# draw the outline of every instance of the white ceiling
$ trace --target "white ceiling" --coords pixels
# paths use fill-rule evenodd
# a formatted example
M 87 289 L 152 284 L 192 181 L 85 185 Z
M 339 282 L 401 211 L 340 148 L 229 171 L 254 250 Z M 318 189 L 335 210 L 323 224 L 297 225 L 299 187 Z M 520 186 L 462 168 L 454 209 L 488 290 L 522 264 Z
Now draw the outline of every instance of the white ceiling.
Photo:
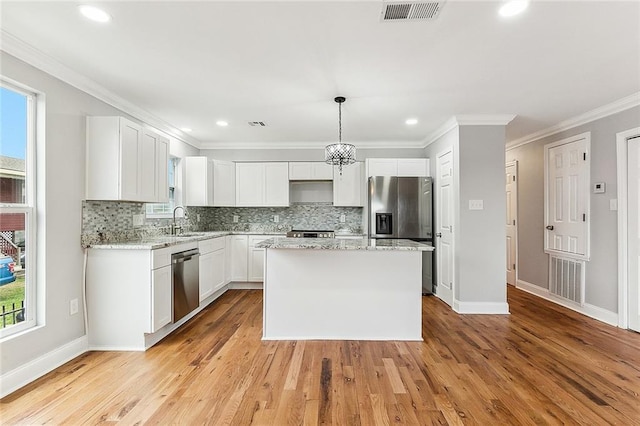
M 436 21 L 380 22 L 381 1 L 284 1 L 236 2 L 103 1 L 90 3 L 102 6 L 113 18 L 111 24 L 94 24 L 79 15 L 76 2 L 2 2 L 1 29 L 171 125 L 193 128 L 192 135 L 206 146 L 216 142 L 232 146 L 247 143 L 315 145 L 337 139 L 337 106 L 332 99 L 339 94 L 348 98 L 343 107 L 343 139 L 358 144 L 382 142 L 391 147 L 421 143 L 451 116 L 470 114 L 518 114 L 506 129 L 510 142 L 640 91 L 640 2 L 600 1 L 533 1 L 526 13 L 509 20 L 497 16 L 500 2 L 448 0 Z M 265 121 L 268 127 L 249 127 L 247 121 Z M 419 124 L 412 127 L 403 124 L 408 117 L 418 118 Z M 230 122 L 226 129 L 215 125 L 220 118 Z

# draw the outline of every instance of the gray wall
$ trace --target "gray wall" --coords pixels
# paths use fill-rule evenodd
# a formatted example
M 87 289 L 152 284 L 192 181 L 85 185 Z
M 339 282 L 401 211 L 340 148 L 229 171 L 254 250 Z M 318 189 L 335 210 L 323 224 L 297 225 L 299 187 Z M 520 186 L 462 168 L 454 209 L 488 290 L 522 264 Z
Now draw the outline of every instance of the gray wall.
M 454 230 L 456 238 L 456 255 L 459 267 L 458 286 L 458 299 L 462 302 L 481 302 L 502 303 L 506 302 L 506 234 L 505 155 L 505 126 L 460 126 L 458 155 L 459 197 L 460 202 L 458 231 Z M 469 210 L 469 200 L 483 200 L 483 210 Z
M 506 293 L 505 266 L 506 262 L 505 233 L 506 197 L 504 189 L 504 162 L 505 126 L 458 126 L 447 133 L 425 148 L 425 155 L 431 159 L 430 165 L 435 186 L 437 185 L 436 166 L 436 156 L 448 148 L 453 148 L 454 166 L 454 247 L 455 253 L 454 260 L 455 300 L 461 302 L 486 303 L 506 303 Z M 479 211 L 468 210 L 468 202 L 472 199 L 483 200 L 484 209 Z
M 519 255 L 518 268 L 518 279 L 543 288 L 548 288 L 548 256 L 543 252 L 544 218 L 544 179 L 543 148 L 545 144 L 557 141 L 585 132 L 591 132 L 591 183 L 606 182 L 606 194 L 590 194 L 591 208 L 591 258 L 586 267 L 586 283 L 585 298 L 587 303 L 617 313 L 617 212 L 609 210 L 609 200 L 617 198 L 616 165 L 616 133 L 636 127 L 640 124 L 640 107 L 636 107 L 507 151 L 506 161 L 517 160 L 519 177 L 518 192 L 518 249 Z
M 205 149 L 200 151 L 200 155 L 219 160 L 236 161 L 324 161 L 324 149 Z M 424 151 L 422 148 L 410 149 L 358 149 L 356 143 L 356 160 L 363 161 L 367 158 L 424 158 Z
M 38 323 L 39 327 L 4 340 L 0 345 L 0 374 L 4 374 L 85 335 L 82 305 L 77 315 L 69 316 L 69 301 L 77 297 L 82 304 L 82 275 L 83 253 L 80 243 L 82 222 L 81 211 L 85 187 L 85 116 L 90 115 L 120 115 L 135 119 L 97 99 L 5 53 L 0 51 L 0 74 L 46 94 L 45 142 L 41 148 L 43 156 L 38 158 L 38 210 L 39 223 L 37 248 L 39 260 L 37 265 L 38 281 Z M 197 152 L 190 148 L 178 148 L 172 139 L 172 151 Z

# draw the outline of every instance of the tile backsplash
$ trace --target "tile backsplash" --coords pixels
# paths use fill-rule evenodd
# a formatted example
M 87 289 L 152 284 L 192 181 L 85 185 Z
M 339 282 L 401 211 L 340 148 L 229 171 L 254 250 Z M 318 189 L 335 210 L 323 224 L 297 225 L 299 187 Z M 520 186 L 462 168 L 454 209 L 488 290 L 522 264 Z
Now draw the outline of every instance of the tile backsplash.
M 197 231 L 286 232 L 292 229 L 319 230 L 342 230 L 354 233 L 362 233 L 362 223 L 363 207 L 335 207 L 329 203 L 305 203 L 292 205 L 288 207 L 187 207 L 187 218 L 178 220 L 185 230 Z M 168 233 L 172 219 L 156 219 L 146 218 L 144 203 L 116 201 L 83 201 L 82 210 L 82 229 L 81 242 L 83 246 L 91 244 L 121 241 Z M 134 215 L 145 215 L 144 224 L 140 226 L 134 226 L 133 219 Z M 341 215 L 344 215 L 345 222 L 340 222 Z M 278 222 L 273 220 L 277 214 Z M 199 214 L 200 222 L 196 221 Z M 234 222 L 235 215 L 238 221 Z
M 292 229 L 317 230 L 343 230 L 355 233 L 362 233 L 362 219 L 363 207 L 335 207 L 329 203 L 307 203 L 303 204 L 296 204 L 286 207 L 194 207 L 189 207 L 189 220 L 195 230 L 258 231 L 262 229 L 273 231 L 288 231 Z M 340 222 L 340 216 L 344 214 L 345 222 Z M 198 213 L 200 217 L 200 223 L 196 222 Z M 278 222 L 274 221 L 274 216 L 278 216 Z M 236 224 L 234 221 L 234 215 L 238 220 Z

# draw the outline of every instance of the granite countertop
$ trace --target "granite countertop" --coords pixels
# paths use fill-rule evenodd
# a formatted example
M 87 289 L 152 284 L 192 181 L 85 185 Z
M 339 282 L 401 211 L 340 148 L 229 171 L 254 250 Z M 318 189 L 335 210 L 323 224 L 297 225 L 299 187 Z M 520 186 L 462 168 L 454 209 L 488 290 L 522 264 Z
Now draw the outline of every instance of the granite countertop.
M 204 231 L 202 232 L 189 232 L 177 235 L 163 235 L 149 236 L 123 241 L 99 243 L 93 243 L 86 245 L 87 248 L 102 249 L 122 249 L 137 250 L 150 249 L 150 250 L 163 248 L 175 245 L 200 241 L 230 235 L 283 235 L 283 232 L 259 232 L 221 231 Z
M 295 238 L 275 237 L 256 244 L 255 248 L 288 249 L 304 249 L 327 250 L 388 250 L 411 251 L 433 251 L 434 247 L 429 245 L 408 240 L 402 239 L 395 240 L 387 239 L 382 240 L 370 239 L 342 239 L 320 238 Z

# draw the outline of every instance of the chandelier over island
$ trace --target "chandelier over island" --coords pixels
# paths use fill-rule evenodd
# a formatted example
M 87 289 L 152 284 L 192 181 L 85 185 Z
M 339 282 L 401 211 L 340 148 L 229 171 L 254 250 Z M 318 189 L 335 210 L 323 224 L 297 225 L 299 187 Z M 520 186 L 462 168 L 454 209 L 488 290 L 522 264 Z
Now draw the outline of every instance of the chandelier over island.
M 339 139 L 338 143 L 327 145 L 325 149 L 325 163 L 338 166 L 340 174 L 342 174 L 342 168 L 346 165 L 352 164 L 357 160 L 355 159 L 356 153 L 356 148 L 353 144 L 343 143 L 342 140 L 342 127 L 341 106 L 346 100 L 346 98 L 340 96 L 333 99 L 338 104 L 339 108 Z

